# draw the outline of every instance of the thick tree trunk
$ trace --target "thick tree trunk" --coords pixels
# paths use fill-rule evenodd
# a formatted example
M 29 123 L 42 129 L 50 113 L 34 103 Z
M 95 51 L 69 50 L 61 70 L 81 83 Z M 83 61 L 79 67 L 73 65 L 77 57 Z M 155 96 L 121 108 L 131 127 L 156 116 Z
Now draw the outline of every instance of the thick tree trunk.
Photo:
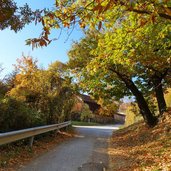
M 156 125 L 158 121 L 157 117 L 154 116 L 151 112 L 145 99 L 143 95 L 139 90 L 132 80 L 126 75 L 123 74 L 117 71 L 113 68 L 108 68 L 112 71 L 117 74 L 118 77 L 124 82 L 126 86 L 132 93 L 135 97 L 137 101 L 138 106 L 143 117 L 145 122 L 151 127 L 155 126 Z
M 157 123 L 157 119 L 151 112 L 145 99 L 144 99 L 143 95 L 138 89 L 132 80 L 128 80 L 128 79 L 124 81 L 127 87 L 128 88 L 129 88 L 131 92 L 132 92 L 136 99 L 140 110 L 140 112 L 142 115 L 146 123 L 151 127 L 155 126 Z
M 165 112 L 167 107 L 166 108 L 166 104 L 164 96 L 163 89 L 161 81 L 161 79 L 157 78 L 153 80 L 154 87 L 157 101 L 158 105 L 159 113 L 161 115 Z

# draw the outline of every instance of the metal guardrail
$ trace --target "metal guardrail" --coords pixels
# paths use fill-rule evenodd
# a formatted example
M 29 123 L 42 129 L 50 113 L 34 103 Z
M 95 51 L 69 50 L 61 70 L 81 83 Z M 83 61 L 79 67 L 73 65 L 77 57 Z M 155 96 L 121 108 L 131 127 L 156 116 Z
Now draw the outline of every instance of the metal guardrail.
M 13 142 L 19 140 L 27 138 L 31 137 L 30 138 L 30 146 L 32 146 L 35 134 L 36 135 L 37 135 L 51 131 L 60 129 L 61 128 L 67 127 L 67 126 L 71 125 L 71 121 L 66 121 L 68 122 L 65 122 L 57 124 L 43 126 L 30 128 L 21 130 L 8 132 L 0 134 L 0 145 L 2 145 Z

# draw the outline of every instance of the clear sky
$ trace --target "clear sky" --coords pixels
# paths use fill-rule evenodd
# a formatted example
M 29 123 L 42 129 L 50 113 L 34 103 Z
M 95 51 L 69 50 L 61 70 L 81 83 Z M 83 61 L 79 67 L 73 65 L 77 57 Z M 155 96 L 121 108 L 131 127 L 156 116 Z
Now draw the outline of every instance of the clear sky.
M 39 25 L 35 26 L 33 23 L 26 26 L 25 27 L 25 28 L 20 31 L 16 33 L 15 32 L 8 29 L 1 31 L 0 32 L 0 63 L 4 69 L 3 73 L 1 73 L 1 76 L 5 76 L 4 75 L 9 73 L 10 72 L 14 69 L 13 64 L 17 63 L 16 62 L 16 59 L 21 57 L 23 52 L 26 56 L 29 55 L 37 59 L 38 59 L 38 64 L 41 66 L 47 67 L 50 63 L 55 61 L 58 60 L 62 62 L 66 62 L 68 60 L 67 53 L 67 52 L 70 48 L 73 40 L 79 40 L 83 34 L 82 33 L 79 28 L 76 27 L 75 29 L 69 37 L 69 39 L 66 38 L 68 38 L 67 31 L 65 30 L 63 31 L 61 36 L 60 36 L 59 40 L 53 42 L 47 47 L 40 48 L 32 50 L 32 47 L 30 46 L 25 45 L 25 40 L 29 38 L 34 38 L 39 36 L 41 32 L 41 25 Z M 34 10 L 35 9 L 39 9 L 48 8 L 52 9 L 55 0 L 14 0 L 16 1 L 18 6 L 21 6 L 26 3 Z M 54 38 L 59 36 L 59 31 L 55 31 L 51 34 Z

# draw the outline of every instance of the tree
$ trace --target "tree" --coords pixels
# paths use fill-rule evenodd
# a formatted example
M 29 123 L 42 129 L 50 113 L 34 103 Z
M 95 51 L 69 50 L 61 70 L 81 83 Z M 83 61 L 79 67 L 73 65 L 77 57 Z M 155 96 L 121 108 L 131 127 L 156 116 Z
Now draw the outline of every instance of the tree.
M 0 111 L 1 109 L 0 116 L 0 132 L 3 132 L 15 130 L 22 129 L 34 126 L 36 126 L 43 123 L 38 112 L 36 110 L 32 109 L 26 104 L 22 101 L 16 99 L 7 95 L 8 92 L 15 87 L 15 83 L 16 79 L 15 78 L 17 73 L 15 72 L 13 72 L 13 73 L 9 75 L 2 80 L 0 82 Z
M 96 96 L 100 96 L 103 94 L 104 96 L 108 96 L 110 98 L 118 99 L 123 97 L 124 95 L 128 95 L 129 93 L 126 89 L 126 88 L 129 90 L 138 98 L 140 110 L 141 110 L 145 120 L 147 121 L 149 125 L 154 123 L 154 118 L 150 111 L 146 102 L 142 94 L 138 89 L 132 80 L 134 73 L 126 69 L 130 68 L 120 64 L 121 65 L 115 65 L 111 62 L 112 58 L 106 58 L 102 56 L 100 57 L 92 54 L 91 51 L 98 48 L 97 43 L 97 42 L 99 38 L 93 34 L 89 34 L 83 39 L 82 39 L 80 43 L 78 43 L 74 44 L 72 49 L 69 51 L 69 55 L 70 59 L 69 64 L 76 74 L 79 80 L 79 84 L 84 90 L 89 92 L 92 93 L 96 98 Z M 114 52 L 108 51 L 112 54 Z M 118 70 L 117 68 L 119 68 L 119 72 Z
M 110 58 L 110 56 L 115 60 L 115 64 L 117 63 L 126 65 L 130 67 L 127 71 L 135 70 L 134 75 L 140 83 L 145 85 L 145 81 L 148 89 L 152 88 L 155 90 L 159 108 L 160 115 L 166 110 L 166 104 L 164 99 L 163 90 L 163 85 L 164 85 L 170 69 L 170 41 L 171 41 L 169 37 L 170 33 L 170 26 L 167 21 L 159 20 L 158 22 L 149 24 L 142 27 L 139 23 L 137 18 L 134 14 L 130 15 L 128 20 L 123 21 L 121 27 L 115 27 L 109 30 L 105 35 L 105 39 L 102 39 L 99 44 L 99 48 L 97 51 L 96 55 L 103 57 Z M 147 83 L 151 82 L 151 87 Z M 100 55 L 99 52 L 103 52 Z
M 141 75 L 146 81 L 148 83 L 148 87 L 154 89 L 158 103 L 158 106 L 161 116 L 163 112 L 166 111 L 166 105 L 163 92 L 165 91 L 162 89 L 166 87 L 166 80 L 168 79 L 168 75 L 170 71 L 170 41 L 171 41 L 169 37 L 170 33 L 170 27 L 168 22 L 163 20 L 140 27 L 139 28 L 138 23 L 139 22 L 134 19 L 136 21 L 138 29 L 137 28 L 133 34 L 132 32 L 132 39 L 127 42 L 132 42 L 131 45 L 129 43 L 128 46 L 131 46 L 132 53 L 130 50 L 131 55 L 129 57 L 133 61 L 138 62 L 140 63 L 136 64 Z
M 88 104 L 83 103 L 82 110 L 80 114 L 80 120 L 83 121 L 88 121 L 94 118 L 94 114 L 92 112 L 89 108 Z
M 21 59 L 17 59 L 17 65 L 15 65 L 15 72 L 18 73 L 14 75 L 13 88 L 7 93 L 11 96 L 19 100 L 25 101 L 24 102 L 28 100 L 29 96 L 32 94 L 36 94 L 36 90 L 34 87 L 34 83 L 35 85 L 36 78 L 34 74 L 35 73 L 38 71 L 37 61 L 36 60 L 34 61 L 31 57 L 27 57 L 23 55 Z
M 111 100 L 107 100 L 99 99 L 101 100 L 97 102 L 99 103 L 101 107 L 98 111 L 99 116 L 100 115 L 113 117 L 114 115 L 118 110 L 119 106 L 117 102 L 114 102 L 114 100 L 109 99 Z
M 47 70 L 39 69 L 37 65 L 37 61 L 30 57 L 23 56 L 22 58 L 18 60 L 18 64 L 15 66 L 18 70 L 18 74 L 16 76 L 15 86 L 8 92 L 9 96 L 21 101 L 28 105 L 30 108 L 35 110 L 39 112 L 42 118 L 46 124 L 58 123 L 68 119 L 71 112 L 72 107 L 74 103 L 73 96 L 73 92 L 70 79 L 64 76 L 64 71 L 62 67 L 64 64 L 58 62 L 51 64 Z
M 0 0 L 0 30 L 3 30 L 7 28 L 11 28 L 10 29 L 15 31 L 16 32 L 22 29 L 25 25 L 30 23 L 30 22 L 39 20 L 40 18 L 41 11 L 39 10 L 37 10 L 33 12 L 27 4 L 26 4 L 22 7 L 18 7 L 16 3 L 12 0 Z
M 92 0 L 82 1 L 61 0 L 57 1 L 56 0 L 53 10 L 49 11 L 46 11 L 44 16 L 43 16 L 41 21 L 44 29 L 44 31 L 40 37 L 41 38 L 29 39 L 27 44 L 32 44 L 38 46 L 46 46 L 50 43 L 49 36 L 52 29 L 57 29 L 65 27 L 71 29 L 78 23 L 81 28 L 95 28 L 102 29 L 113 27 L 113 25 L 119 22 L 122 22 L 123 19 L 130 14 L 135 13 L 137 14 L 137 17 L 142 26 L 151 22 L 155 22 L 161 18 L 165 20 L 171 21 L 171 5 L 169 0 L 154 1 L 150 0 L 147 3 L 143 0 L 134 1 L 134 0 L 129 1 L 125 0 L 121 0 L 117 1 L 113 0 Z
M 163 93 L 163 86 L 161 86 L 167 75 L 169 69 L 166 67 L 158 72 L 158 67 L 152 67 L 146 64 L 154 59 L 158 64 L 162 61 L 161 52 L 167 53 L 163 60 L 167 61 L 170 52 L 168 44 L 170 40 L 169 35 L 169 26 L 171 21 L 170 10 L 170 1 L 151 1 L 145 2 L 141 0 L 135 1 L 113 1 L 109 0 L 100 1 L 102 0 L 86 1 L 70 1 L 66 0 L 64 1 L 57 1 L 54 10 L 46 13 L 42 20 L 44 31 L 40 38 L 38 39 L 29 40 L 30 42 L 39 46 L 44 46 L 51 42 L 49 39 L 51 29 L 61 28 L 65 27 L 70 28 L 74 27 L 79 22 L 80 27 L 86 30 L 91 29 L 95 29 L 100 30 L 101 40 L 98 44 L 94 57 L 95 57 L 85 69 L 90 71 L 89 75 L 84 75 L 88 80 L 93 78 L 94 82 L 90 86 L 96 87 L 96 92 L 98 93 L 106 87 L 105 81 L 102 79 L 97 79 L 105 75 L 109 79 L 112 75 L 117 76 L 114 82 L 123 87 L 125 86 L 133 93 L 137 100 L 139 107 L 144 118 L 150 124 L 155 123 L 155 118 L 149 109 L 145 96 L 148 96 L 147 88 L 155 89 L 160 114 L 162 114 L 166 109 Z M 146 35 L 145 40 L 150 44 L 150 48 L 145 48 L 151 52 L 141 59 L 141 55 L 140 55 L 137 47 L 144 48 L 144 42 L 142 38 L 143 36 L 143 29 L 145 29 Z M 164 30 L 158 30 L 159 34 L 166 31 L 168 33 L 160 40 L 162 34 L 156 35 L 151 44 L 151 36 L 149 39 L 147 33 L 153 35 L 152 30 L 157 33 L 153 26 L 159 26 L 163 21 L 164 25 Z M 145 74 L 140 76 L 140 71 L 143 70 Z M 154 40 L 159 42 L 156 47 Z M 97 67 L 98 64 L 105 69 Z M 162 46 L 162 41 L 166 45 Z M 115 43 L 117 43 L 117 48 L 115 48 Z M 157 54 L 157 59 L 153 56 Z M 104 39 L 106 43 L 102 43 Z M 161 46 L 163 49 L 157 48 Z M 103 50 L 99 50 L 102 46 Z M 148 86 L 148 82 L 152 84 Z M 136 82 L 132 79 L 137 79 Z M 133 35 L 137 32 L 136 36 Z M 132 34 L 133 38 L 130 38 Z M 140 43 L 141 39 L 143 43 Z M 115 57 L 115 60 L 111 59 Z M 146 73 L 146 67 L 148 68 Z M 144 92 L 147 94 L 144 96 Z M 115 33 L 119 35 L 118 37 Z
M 82 39 L 80 43 L 75 43 L 73 47 L 69 53 L 70 59 L 70 65 L 75 67 L 74 71 L 77 72 L 78 77 L 80 74 L 80 80 L 90 92 L 94 91 L 94 92 L 98 93 L 97 89 L 100 89 L 99 93 L 104 92 L 108 89 L 107 85 L 112 88 L 117 82 L 121 85 L 125 84 L 126 86 L 132 93 L 136 98 L 141 113 L 148 124 L 152 125 L 156 123 L 156 119 L 153 115 L 149 109 L 148 105 L 143 94 L 146 93 L 147 98 L 148 96 L 149 86 L 147 85 L 148 81 L 152 79 L 156 73 L 156 71 L 167 74 L 162 76 L 162 80 L 167 75 L 168 65 L 168 59 L 170 59 L 170 51 L 166 50 L 170 41 L 167 37 L 169 33 L 167 22 L 165 26 L 150 24 L 152 25 L 147 25 L 142 28 L 136 28 L 139 26 L 134 23 L 130 25 L 125 22 L 120 28 L 113 28 L 114 30 L 111 29 L 103 34 L 98 34 L 102 36 L 92 35 L 88 35 L 86 38 Z M 153 80 L 152 88 L 156 91 L 156 85 Z M 157 46 L 155 44 L 156 40 L 160 49 L 156 50 Z M 162 32 L 163 40 L 160 36 L 156 36 L 161 34 Z M 130 31 L 129 29 L 136 30 L 137 32 Z M 166 34 L 162 31 L 167 29 Z M 162 84 L 160 81 L 157 86 Z M 164 55 L 161 58 L 161 52 Z M 114 94 L 117 95 L 116 89 Z M 149 62 L 151 61 L 155 62 L 155 66 L 154 63 Z M 152 71 L 151 68 L 155 68 Z M 163 61 L 161 64 L 161 60 Z

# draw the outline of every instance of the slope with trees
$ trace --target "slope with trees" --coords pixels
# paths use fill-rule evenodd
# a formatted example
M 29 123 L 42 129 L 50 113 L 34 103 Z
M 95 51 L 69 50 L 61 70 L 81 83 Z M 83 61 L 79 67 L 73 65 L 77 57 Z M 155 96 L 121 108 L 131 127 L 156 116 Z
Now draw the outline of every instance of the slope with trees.
M 98 95 L 105 93 L 112 98 L 112 92 L 115 97 L 123 95 L 129 95 L 122 87 L 126 86 L 127 89 L 135 96 L 141 113 L 146 122 L 150 125 L 155 125 L 156 118 L 149 108 L 147 102 L 155 91 L 160 115 L 166 110 L 166 105 L 163 92 L 163 86 L 168 86 L 169 84 L 166 85 L 166 79 L 168 75 L 170 66 L 170 46 L 169 48 L 170 41 L 169 37 L 170 31 L 168 23 L 166 23 L 159 21 L 155 24 L 148 24 L 143 27 L 139 27 L 136 17 L 129 15 L 130 19 L 122 22 L 122 26 L 115 26 L 106 31 L 88 33 L 79 43 L 75 43 L 69 53 L 70 59 L 69 65 L 79 77 L 80 83 L 83 83 L 83 88 Z M 118 90 L 122 93 L 117 92 Z

